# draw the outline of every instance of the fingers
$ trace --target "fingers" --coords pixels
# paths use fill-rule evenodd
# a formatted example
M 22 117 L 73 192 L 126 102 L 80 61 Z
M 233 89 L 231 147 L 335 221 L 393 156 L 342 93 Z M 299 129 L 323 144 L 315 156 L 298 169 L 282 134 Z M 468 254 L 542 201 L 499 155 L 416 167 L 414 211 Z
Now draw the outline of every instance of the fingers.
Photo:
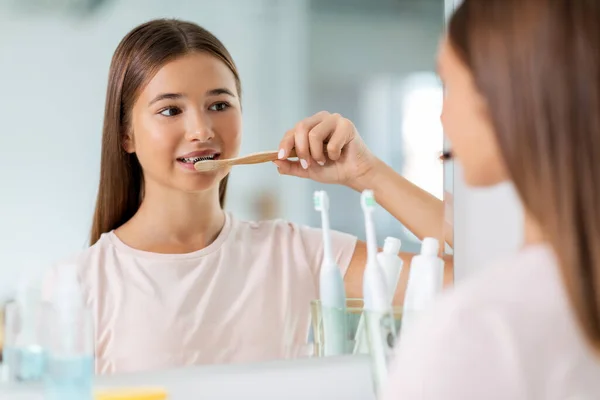
M 330 116 L 325 119 L 314 127 L 308 132 L 308 138 L 310 154 L 313 160 L 315 160 L 320 166 L 324 165 L 327 160 L 324 150 L 325 143 L 334 131 L 335 131 L 337 119 Z
M 295 146 L 295 132 L 292 128 L 292 130 L 288 130 L 281 141 L 279 145 L 279 149 L 278 158 L 282 160 L 286 159 L 290 153 L 290 152 Z
M 349 120 L 340 116 L 335 121 L 335 128 L 329 138 L 327 145 L 327 157 L 333 161 L 339 160 L 341 156 L 343 148 L 352 140 L 355 130 L 353 123 Z
M 304 178 L 308 178 L 309 176 L 308 170 L 302 167 L 299 161 L 283 160 L 278 160 L 273 162 L 277 165 L 279 173 L 283 175 L 288 175 L 300 177 Z
M 338 114 L 332 114 L 322 111 L 298 123 L 295 128 L 287 132 L 280 143 L 280 152 L 278 156 L 280 160 L 287 158 L 294 147 L 299 160 L 300 166 L 307 170 L 314 161 L 323 166 L 329 158 L 334 162 L 340 159 L 343 149 L 354 137 L 356 133 L 355 128 L 352 122 Z
M 298 127 L 295 131 L 295 150 L 300 162 L 301 166 L 306 170 L 310 165 L 310 152 L 308 138 L 307 134 L 304 133 L 304 129 L 302 128 L 298 129 Z
M 309 138 L 309 134 L 311 130 L 325 119 L 329 114 L 326 112 L 320 112 L 310 117 L 305 119 L 297 124 L 294 130 L 295 132 L 295 147 L 296 153 L 300 161 L 301 166 L 306 170 L 312 163 L 313 159 L 311 155 Z

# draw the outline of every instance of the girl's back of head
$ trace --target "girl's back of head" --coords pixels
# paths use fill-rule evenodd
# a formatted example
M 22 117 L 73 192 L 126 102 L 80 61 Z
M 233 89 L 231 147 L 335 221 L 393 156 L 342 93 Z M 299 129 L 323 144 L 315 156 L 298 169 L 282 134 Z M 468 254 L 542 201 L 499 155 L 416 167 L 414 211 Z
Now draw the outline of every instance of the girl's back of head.
M 448 34 L 450 46 L 471 72 L 476 87 L 484 99 L 506 169 L 528 212 L 536 221 L 557 254 L 568 293 L 577 316 L 588 338 L 595 348 L 600 350 L 600 64 L 600 2 L 596 0 L 465 0 L 451 20 Z

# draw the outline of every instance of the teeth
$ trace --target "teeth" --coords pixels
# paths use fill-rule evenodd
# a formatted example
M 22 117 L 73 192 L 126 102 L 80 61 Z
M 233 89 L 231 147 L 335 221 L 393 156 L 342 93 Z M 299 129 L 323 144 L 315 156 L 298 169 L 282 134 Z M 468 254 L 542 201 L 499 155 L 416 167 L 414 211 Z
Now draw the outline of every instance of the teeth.
M 202 157 L 182 158 L 180 160 L 186 163 L 195 163 L 200 161 L 213 160 L 215 157 L 214 153 L 213 155 L 204 156 Z

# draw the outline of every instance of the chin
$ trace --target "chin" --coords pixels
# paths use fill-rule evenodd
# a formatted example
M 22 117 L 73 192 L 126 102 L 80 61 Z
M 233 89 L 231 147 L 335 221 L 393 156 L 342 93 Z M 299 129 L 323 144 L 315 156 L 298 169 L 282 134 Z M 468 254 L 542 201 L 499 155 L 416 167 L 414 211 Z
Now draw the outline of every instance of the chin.
M 502 163 L 493 156 L 483 157 L 460 157 L 454 150 L 454 158 L 461 166 L 463 178 L 467 186 L 475 188 L 488 188 L 496 186 L 510 180 L 510 179 Z
M 182 179 L 178 179 L 174 186 L 188 193 L 195 193 L 207 191 L 214 187 L 217 187 L 227 174 L 222 171 L 212 171 L 214 172 L 199 173 L 192 176 L 187 176 Z
M 503 183 L 507 181 L 507 179 L 498 176 L 494 174 L 486 174 L 479 172 L 480 173 L 469 174 L 465 172 L 464 176 L 465 182 L 468 186 L 476 188 L 488 188 L 496 186 Z

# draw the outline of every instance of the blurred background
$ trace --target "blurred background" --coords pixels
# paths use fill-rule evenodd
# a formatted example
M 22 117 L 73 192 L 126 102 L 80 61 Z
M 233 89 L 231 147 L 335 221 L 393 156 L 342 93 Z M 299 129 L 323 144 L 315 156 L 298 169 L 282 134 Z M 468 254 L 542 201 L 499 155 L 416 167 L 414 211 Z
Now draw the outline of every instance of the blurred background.
M 436 158 L 444 145 L 440 120 L 442 88 L 435 73 L 435 53 L 444 25 L 444 0 L 175 0 L 0 0 L 0 176 L 0 302 L 14 293 L 19 276 L 40 273 L 55 262 L 87 247 L 99 173 L 101 132 L 108 69 L 113 51 L 123 36 L 136 25 L 157 17 L 176 17 L 199 23 L 220 38 L 233 56 L 240 70 L 244 94 L 244 135 L 241 153 L 276 149 L 281 136 L 299 120 L 320 110 L 338 112 L 352 120 L 374 153 L 412 181 L 442 199 L 444 188 L 451 189 L 451 173 L 445 181 L 443 168 Z M 307 181 L 278 175 L 273 164 L 233 168 L 226 208 L 241 219 L 283 218 L 297 223 L 318 226 L 320 217 L 312 208 L 312 191 L 325 188 L 331 197 L 331 227 L 365 238 L 359 194 L 343 187 L 321 185 Z M 419 241 L 382 209 L 376 213 L 379 242 L 389 235 L 402 238 L 404 250 L 417 251 Z

